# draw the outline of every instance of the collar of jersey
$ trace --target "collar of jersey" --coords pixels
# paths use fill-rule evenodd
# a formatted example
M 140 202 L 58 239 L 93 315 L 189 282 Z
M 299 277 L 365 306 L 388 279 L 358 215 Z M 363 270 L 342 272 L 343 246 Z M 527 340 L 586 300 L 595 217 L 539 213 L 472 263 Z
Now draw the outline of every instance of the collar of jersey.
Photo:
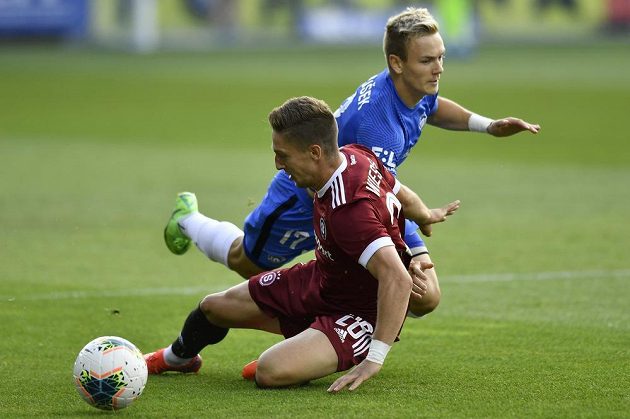
M 317 194 L 318 198 L 322 198 L 322 197 L 331 186 L 334 180 L 346 169 L 347 165 L 347 161 L 346 157 L 344 153 L 340 153 L 342 158 L 342 161 L 339 167 L 335 171 L 324 186 L 319 190 L 318 189 Z

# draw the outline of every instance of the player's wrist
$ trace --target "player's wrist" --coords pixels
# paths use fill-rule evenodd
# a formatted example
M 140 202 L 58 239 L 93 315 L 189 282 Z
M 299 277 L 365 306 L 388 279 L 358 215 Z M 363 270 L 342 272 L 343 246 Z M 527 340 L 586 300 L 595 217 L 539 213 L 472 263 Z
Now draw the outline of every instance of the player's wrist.
M 468 127 L 470 132 L 479 132 L 488 133 L 488 129 L 494 120 L 482 116 L 474 113 L 472 113 L 469 118 L 468 123 Z
M 366 360 L 382 365 L 388 353 L 392 346 L 384 342 L 374 339 L 372 339 L 368 353 L 366 357 Z

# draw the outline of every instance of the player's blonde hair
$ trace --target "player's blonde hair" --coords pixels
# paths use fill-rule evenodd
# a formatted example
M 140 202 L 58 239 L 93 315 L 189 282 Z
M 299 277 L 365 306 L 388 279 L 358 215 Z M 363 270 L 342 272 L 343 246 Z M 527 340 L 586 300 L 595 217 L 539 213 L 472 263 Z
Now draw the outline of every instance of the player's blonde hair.
M 401 60 L 406 61 L 407 57 L 407 48 L 409 40 L 419 36 L 423 36 L 435 34 L 439 31 L 438 23 L 426 8 L 420 8 L 408 7 L 405 11 L 388 19 L 385 30 L 383 42 L 383 50 L 389 67 L 389 56 L 393 54 L 399 57 Z
M 268 115 L 269 123 L 274 131 L 294 141 L 303 149 L 313 144 L 320 145 L 325 155 L 332 155 L 337 149 L 337 136 L 338 130 L 334 116 L 329 106 L 324 101 L 311 97 L 303 96 L 289 99 L 280 106 L 273 109 Z

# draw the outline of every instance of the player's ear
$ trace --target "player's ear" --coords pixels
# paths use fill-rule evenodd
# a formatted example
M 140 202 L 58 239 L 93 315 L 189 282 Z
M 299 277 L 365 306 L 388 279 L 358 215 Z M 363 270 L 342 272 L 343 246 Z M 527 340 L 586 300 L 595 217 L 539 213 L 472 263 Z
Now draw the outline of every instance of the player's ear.
M 388 57 L 388 62 L 390 69 L 396 73 L 396 74 L 400 74 L 402 73 L 403 61 L 400 57 L 394 54 L 390 54 Z
M 316 144 L 311 144 L 309 147 L 309 151 L 312 157 L 316 160 L 318 160 L 322 158 L 322 149 L 320 145 Z

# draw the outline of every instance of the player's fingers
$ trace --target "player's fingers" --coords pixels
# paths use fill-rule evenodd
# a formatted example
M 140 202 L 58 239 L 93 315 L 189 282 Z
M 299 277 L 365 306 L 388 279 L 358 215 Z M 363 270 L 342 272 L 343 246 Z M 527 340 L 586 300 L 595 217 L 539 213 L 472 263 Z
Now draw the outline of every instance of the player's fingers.
M 346 377 L 345 375 L 343 376 L 338 379 L 328 388 L 328 392 L 335 392 L 335 393 L 343 389 L 347 384 L 345 381 Z
M 415 264 L 411 266 L 410 267 L 409 271 L 411 275 L 413 283 L 418 284 L 428 281 L 428 277 L 427 276 L 423 270 L 422 265 Z
M 411 278 L 413 279 L 412 284 L 412 290 L 417 290 L 415 291 L 419 292 L 428 288 L 428 277 L 423 272 L 423 276 L 421 279 L 419 276 L 415 275 Z
M 422 277 L 416 276 L 416 281 L 413 282 L 412 286 L 415 285 L 418 289 L 422 290 L 426 290 L 428 287 L 428 278 L 426 274 L 422 272 Z
M 362 376 L 358 376 L 350 386 L 348 389 L 350 390 L 348 391 L 352 391 L 354 390 L 361 385 L 363 381 L 365 381 Z
M 461 202 L 460 200 L 458 200 L 451 202 L 447 207 L 447 211 L 448 215 L 450 215 L 458 209 L 459 209 Z
M 348 377 L 350 373 L 349 373 L 340 377 L 336 380 L 333 383 L 329 388 L 328 391 L 331 391 L 336 392 L 342 389 L 347 385 L 347 381 L 349 381 L 349 377 Z
M 412 289 L 411 294 L 411 300 L 421 300 L 426 293 L 427 292 L 421 293 L 423 294 L 416 292 Z
M 412 294 L 416 295 L 418 298 L 422 298 L 427 293 L 427 289 L 425 287 L 424 289 L 419 287 L 420 286 L 412 286 Z
M 445 221 L 447 217 L 451 215 L 458 209 L 460 205 L 460 201 L 456 200 L 448 204 L 441 208 L 440 207 L 441 213 L 441 219 L 438 221 L 441 222 Z
M 420 261 L 420 266 L 423 271 L 428 269 L 432 269 L 434 266 L 435 265 L 431 262 Z

